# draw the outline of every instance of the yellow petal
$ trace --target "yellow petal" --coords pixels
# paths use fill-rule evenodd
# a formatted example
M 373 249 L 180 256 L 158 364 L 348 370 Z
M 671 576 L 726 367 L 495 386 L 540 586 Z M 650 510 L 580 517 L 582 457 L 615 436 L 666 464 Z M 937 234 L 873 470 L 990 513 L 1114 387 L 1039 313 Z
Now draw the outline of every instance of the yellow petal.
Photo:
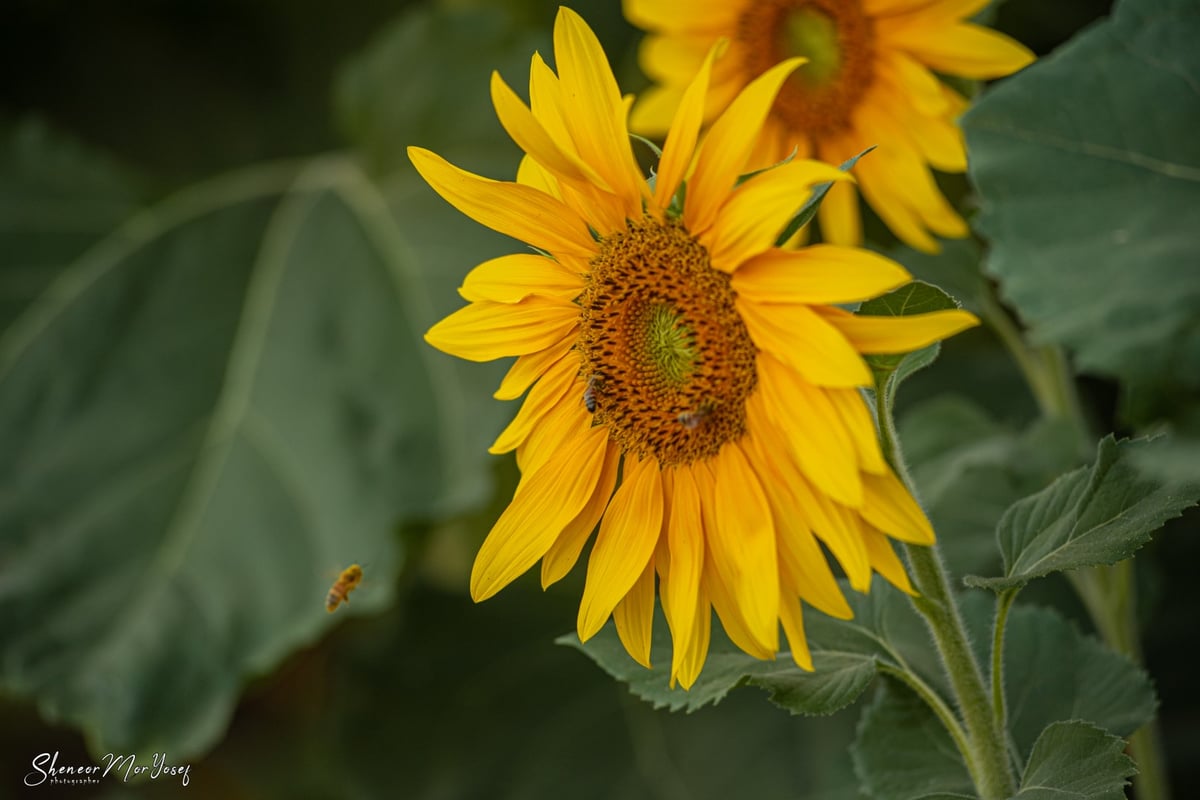
M 535 188 L 562 201 L 562 195 L 557 178 L 526 153 L 519 163 L 516 179 L 518 183 Z
M 887 186 L 892 194 L 902 198 L 906 206 L 917 214 L 922 224 L 941 236 L 961 238 L 969 232 L 965 222 L 948 202 L 934 180 L 928 166 L 911 139 L 907 127 L 890 116 L 884 101 L 860 108 L 856 114 L 856 122 L 863 134 L 882 142 L 878 150 L 869 155 L 875 157 L 860 170 L 864 178 L 874 181 L 877 190 L 881 184 Z
M 684 94 L 678 110 L 675 114 L 665 141 L 656 177 L 654 199 L 660 208 L 666 209 L 670 203 L 691 164 L 703 118 L 704 106 L 713 61 L 725 46 L 723 41 L 712 47 L 703 61 L 700 69 Z
M 808 198 L 811 188 L 819 183 L 851 181 L 851 176 L 835 167 L 817 161 L 801 160 L 787 163 L 758 174 L 738 187 L 722 207 L 711 229 L 703 238 L 708 246 L 712 267 L 732 273 L 746 260 L 772 248 L 779 234 Z
M 499 121 L 516 144 L 545 168 L 564 178 L 582 181 L 602 182 L 596 173 L 573 153 L 563 151 L 553 137 L 549 134 L 527 106 L 503 80 L 497 71 L 493 71 L 491 79 L 491 96 Z
M 564 339 L 540 351 L 518 357 L 506 374 L 499 387 L 492 396 L 499 400 L 511 400 L 519 397 L 554 364 L 564 357 L 574 344 L 573 340 L 564 337 Z
M 823 239 L 832 245 L 857 246 L 862 244 L 862 224 L 858 201 L 858 193 L 853 184 L 848 183 L 834 184 L 826 195 L 818 210 L 818 219 Z
M 910 595 L 916 594 L 912 587 L 903 564 L 895 552 L 891 543 L 883 534 L 875 530 L 869 525 L 863 525 L 863 531 L 864 541 L 868 551 L 873 569 L 883 576 L 887 581 L 900 590 Z
M 711 605 L 703 585 L 701 585 L 692 629 L 686 638 L 686 646 L 674 645 L 670 684 L 673 687 L 677 681 L 685 690 L 690 689 L 698 677 L 706 661 L 711 635 Z
M 778 648 L 778 626 L 779 604 L 778 568 L 774 528 L 767 499 L 759 481 L 737 443 L 732 442 L 725 445 L 712 461 L 714 488 L 713 496 L 700 498 L 706 510 L 705 529 L 715 569 L 740 611 L 750 636 L 764 650 L 774 653 Z
M 836 409 L 822 388 L 809 385 L 787 366 L 766 353 L 759 353 L 758 370 L 761 389 L 759 403 L 770 421 L 784 434 L 796 459 L 807 478 L 835 500 L 849 506 L 860 507 L 864 498 L 854 445 Z
M 912 24 L 890 32 L 887 38 L 891 44 L 904 49 L 937 72 L 974 79 L 991 79 L 1008 75 L 1032 63 L 1036 57 L 1029 49 L 1007 36 L 972 23 L 962 23 L 948 26 Z
M 536 470 L 558 450 L 565 442 L 573 440 L 592 428 L 594 421 L 592 416 L 583 405 L 582 400 L 586 384 L 580 379 L 570 384 L 565 397 L 550 409 L 548 413 L 535 423 L 524 440 L 518 446 L 518 466 L 524 472 Z
M 876 70 L 880 93 L 871 95 L 874 101 L 881 96 L 895 101 L 900 99 L 916 113 L 933 116 L 946 114 L 951 110 L 943 89 L 944 84 L 923 64 L 902 51 L 894 49 L 887 49 L 879 53 Z
M 748 654 L 763 660 L 774 660 L 778 647 L 765 647 L 754 638 L 744 618 L 743 611 L 738 605 L 731 592 L 724 584 L 714 565 L 711 552 L 705 561 L 705 570 L 702 585 L 702 591 L 709 596 L 712 606 L 729 638 L 735 645 Z
M 577 383 L 578 361 L 570 353 L 565 353 L 547 367 L 522 404 L 515 417 L 489 448 L 490 453 L 497 455 L 509 452 L 523 442 L 535 426 L 553 409 L 568 402 L 566 398 Z
M 663 498 L 659 466 L 656 459 L 649 457 L 635 464 L 629 458 L 625 462 L 625 475 L 610 502 L 589 558 L 586 582 L 577 622 L 578 635 L 585 642 L 601 628 L 616 606 L 640 576 L 654 549 L 661 531 Z
M 821 386 L 851 387 L 871 385 L 873 380 L 870 371 L 859 354 L 843 334 L 807 305 L 758 303 L 738 296 L 736 307 L 756 345 L 798 371 L 808 382 Z
M 700 148 L 694 172 L 690 181 L 684 211 L 684 221 L 689 231 L 696 236 L 703 235 L 715 221 L 719 211 L 743 170 L 754 148 L 756 139 L 783 82 L 805 59 L 791 58 L 771 68 L 747 85 L 713 124 Z
M 425 341 L 439 350 L 468 360 L 482 362 L 510 356 L 538 352 L 571 336 L 579 321 L 579 307 L 567 301 L 540 297 L 530 297 L 516 304 L 482 301 L 473 303 L 453 313 L 436 324 L 424 335 Z
M 732 287 L 740 296 L 759 303 L 817 304 L 848 303 L 876 297 L 911 281 L 912 277 L 904 268 L 894 261 L 865 249 L 819 244 L 792 251 L 772 249 L 745 263 L 732 277 Z
M 908 197 L 902 191 L 900 185 L 887 179 L 885 173 L 860 171 L 858 187 L 867 203 L 899 239 L 909 246 L 923 253 L 935 254 L 940 252 L 940 245 L 928 232 L 919 215 L 910 206 Z
M 408 147 L 409 158 L 420 174 L 435 191 L 458 210 L 487 227 L 554 254 L 572 254 L 590 258 L 597 250 L 585 221 L 560 201 L 534 188 L 517 183 L 495 181 L 461 170 L 430 151 L 415 147 Z
M 870 585 L 870 566 L 865 547 L 859 535 L 860 524 L 857 515 L 831 500 L 805 477 L 796 460 L 796 454 L 791 447 L 780 447 L 774 442 L 763 442 L 760 452 L 773 463 L 772 472 L 778 479 L 778 487 L 788 494 L 793 505 L 800 510 L 798 517 L 827 545 L 849 579 L 853 588 L 863 591 Z M 772 430 L 772 426 L 764 423 L 766 415 L 761 398 L 757 399 L 755 394 L 747 405 L 747 412 L 753 430 Z
M 634 158 L 626 125 L 625 105 L 603 50 L 592 31 L 578 14 L 565 7 L 560 7 L 554 27 L 554 47 L 563 102 L 573 111 L 564 117 L 582 159 L 598 172 L 623 202 L 626 217 L 640 218 L 642 196 L 646 193 L 645 182 Z
M 554 260 L 537 254 L 515 254 L 492 259 L 482 263 L 468 273 L 460 290 L 460 294 L 469 301 L 485 300 L 501 303 L 515 303 L 534 295 L 572 300 L 582 291 L 583 283 L 581 276 Z
M 891 537 L 907 542 L 922 545 L 932 545 L 935 540 L 934 531 L 924 512 L 910 493 L 889 468 L 884 474 L 864 476 L 864 504 L 862 513 L 865 520 Z
M 896 317 L 851 314 L 836 308 L 829 307 L 819 309 L 820 314 L 842 333 L 859 353 L 886 354 L 905 353 L 922 348 L 979 324 L 978 317 L 964 310 L 953 309 Z
M 664 36 L 651 34 L 644 37 L 638 48 L 638 59 L 646 75 L 656 83 L 664 84 L 680 83 L 679 76 L 694 76 L 700 70 L 706 53 L 710 51 L 713 44 L 711 37 L 702 37 L 671 35 Z
M 690 467 L 681 467 L 673 471 L 670 508 L 667 523 L 667 535 L 670 581 L 662 592 L 664 608 L 677 652 L 686 652 L 693 629 L 703 571 L 705 546 L 700 497 Z
M 780 459 L 773 446 L 779 432 L 760 428 L 744 440 L 748 442 L 747 453 L 760 477 L 770 503 L 775 524 L 781 571 L 781 575 L 788 578 L 787 585 L 798 591 L 803 599 L 833 617 L 848 619 L 853 615 L 812 532 L 804 508 L 796 499 L 790 487 L 793 478 L 784 473 L 795 469 L 786 458 Z M 787 593 L 781 581 L 781 599 Z
M 630 129 L 642 135 L 656 138 L 667 135 L 675 119 L 685 91 L 683 87 L 669 87 L 651 86 L 640 94 L 630 116 L 629 123 Z
M 629 591 L 619 602 L 613 612 L 614 623 L 620 640 L 631 657 L 644 668 L 651 668 L 650 661 L 655 592 L 654 561 L 651 557 L 642 574 Z
M 780 617 L 789 645 L 793 661 L 804 670 L 813 671 L 814 667 L 803 626 L 803 616 L 800 601 L 793 596 L 789 596 L 781 601 L 781 610 Z
M 693 0 L 686 5 L 686 13 L 682 13 L 677 0 L 623 0 L 624 15 L 629 22 L 644 30 L 679 29 L 691 31 L 711 30 L 716 31 L 726 30 L 736 23 L 740 5 L 723 0 Z
M 567 525 L 543 558 L 542 562 L 541 579 L 543 589 L 547 588 L 570 572 L 607 507 L 616 483 L 620 458 L 618 447 L 611 445 L 607 449 L 602 471 L 594 492 L 582 511 Z
M 607 445 L 607 431 L 597 427 L 576 441 L 565 443 L 541 470 L 524 475 L 510 504 L 493 527 L 476 557 L 471 576 L 471 595 L 476 602 L 487 599 L 527 570 L 545 554 L 568 522 L 577 515 L 590 497 L 601 474 Z
M 826 388 L 825 394 L 836 409 L 843 425 L 853 441 L 857 453 L 859 467 L 868 473 L 881 474 L 888 470 L 880 448 L 877 430 L 874 419 L 861 392 L 856 389 L 848 389 Z

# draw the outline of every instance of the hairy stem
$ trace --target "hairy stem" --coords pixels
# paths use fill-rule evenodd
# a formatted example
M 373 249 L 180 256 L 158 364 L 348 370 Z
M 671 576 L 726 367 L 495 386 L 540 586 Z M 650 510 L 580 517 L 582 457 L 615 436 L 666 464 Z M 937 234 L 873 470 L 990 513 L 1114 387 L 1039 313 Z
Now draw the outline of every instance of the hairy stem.
M 991 674 L 992 704 L 996 727 L 1001 731 L 1005 731 L 1007 724 L 1007 712 L 1004 688 L 1004 677 L 1003 664 L 1005 631 L 1009 612 L 1018 593 L 1017 589 L 1009 589 L 998 595 L 995 616 L 991 657 Z
M 966 765 L 982 800 L 1004 800 L 1012 795 L 1015 787 L 1003 730 L 997 727 L 980 667 L 971 649 L 962 616 L 950 587 L 948 574 L 935 547 L 905 545 L 914 583 L 921 596 L 912 599 L 914 607 L 924 618 L 931 632 L 952 689 L 966 733 Z M 884 386 L 877 386 L 875 398 L 884 456 L 911 492 L 912 482 L 900 453 L 893 420 L 885 399 Z

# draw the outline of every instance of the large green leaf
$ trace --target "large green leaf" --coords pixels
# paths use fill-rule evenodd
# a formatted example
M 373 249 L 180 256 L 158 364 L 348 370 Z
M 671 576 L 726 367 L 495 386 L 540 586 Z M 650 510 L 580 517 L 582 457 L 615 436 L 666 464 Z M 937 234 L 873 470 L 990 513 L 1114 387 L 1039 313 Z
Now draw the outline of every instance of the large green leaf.
M 367 584 L 354 595 L 353 611 L 383 606 L 400 556 L 391 530 L 399 519 L 440 515 L 479 500 L 489 486 L 478 457 L 466 449 L 456 385 L 418 337 L 431 321 L 428 301 L 382 198 L 350 162 L 331 158 L 306 165 L 257 168 L 192 188 L 145 211 L 72 263 L 0 338 L 0 576 L 2 683 L 6 690 L 36 699 L 46 715 L 83 726 L 97 752 L 165 748 L 179 757 L 203 749 L 222 732 L 244 677 L 266 671 L 331 623 L 321 601 L 337 570 L 355 560 L 367 566 Z
M 1130 412 L 1142 416 L 1170 401 L 1178 387 L 1200 388 L 1200 371 L 1180 367 L 1200 349 L 1200 269 L 1200 239 L 1193 234 L 1200 220 L 1200 137 L 1195 136 L 1195 121 L 1200 114 L 1200 47 L 1200 7 L 1189 0 L 1120 0 L 1111 18 L 1092 27 L 1050 56 L 988 92 L 962 120 L 971 156 L 970 173 L 984 201 L 978 227 L 993 243 L 987 267 L 1040 341 L 1065 344 L 1075 352 L 1080 368 L 1122 378 L 1142 402 Z
M 145 199 L 136 179 L 113 161 L 56 132 L 37 120 L 28 119 L 0 132 L 0 330 L 7 326 L 70 261 L 129 217 Z
M 900 686 L 890 682 L 883 684 L 860 721 L 857 738 L 852 749 L 856 772 L 869 797 L 881 800 L 926 800 L 931 797 L 974 797 L 974 788 L 969 774 L 949 734 L 938 719 L 916 695 Z
M 1154 530 L 1200 500 L 1200 484 L 1193 481 L 1164 479 L 1144 474 L 1137 466 L 1137 454 L 1148 445 L 1146 440 L 1116 442 L 1111 436 L 1101 441 L 1094 465 L 1074 470 L 1037 494 L 1022 499 L 1007 510 L 998 525 L 997 536 L 1004 564 L 1004 577 L 988 578 L 970 577 L 967 584 L 999 590 L 1023 586 L 1031 580 L 1054 572 L 1118 562 L 1128 557 L 1149 540 Z
M 722 700 L 734 688 L 745 683 L 768 690 L 772 702 L 797 714 L 829 714 L 848 706 L 867 688 L 880 665 L 896 670 L 933 674 L 937 673 L 924 623 L 900 593 L 877 578 L 869 596 L 847 591 L 855 619 L 846 621 L 833 619 L 815 611 L 807 615 L 805 623 L 814 666 L 812 673 L 799 669 L 785 652 L 776 661 L 761 661 L 737 649 L 715 625 L 712 644 L 703 672 L 690 690 L 669 686 L 671 651 L 669 632 L 661 615 L 655 620 L 650 670 L 640 666 L 627 655 L 611 623 L 585 644 L 574 633 L 561 637 L 558 642 L 581 650 L 615 678 L 629 684 L 631 692 L 658 707 L 691 711 Z
M 1009 615 L 1004 663 L 1005 690 L 1011 740 L 1022 760 L 1029 756 L 1045 726 L 1060 720 L 1084 720 L 1125 737 L 1152 718 L 1156 703 L 1148 675 L 1124 656 L 1109 650 L 1049 609 L 1018 606 Z M 889 680 L 863 716 L 854 750 L 855 765 L 870 796 L 892 800 L 914 800 L 960 793 L 973 798 L 969 778 L 952 741 L 932 711 L 912 692 Z M 995 600 L 985 594 L 971 591 L 962 596 L 962 611 L 979 659 L 986 661 Z M 941 679 L 937 674 L 925 674 L 926 682 L 936 685 Z
M 1022 430 L 995 420 L 972 402 L 954 395 L 942 395 L 924 402 L 902 415 L 897 426 L 918 494 L 939 536 L 940 544 L 952 572 L 959 576 L 998 568 L 999 558 L 995 542 L 995 524 L 1007 508 L 1021 498 L 1048 486 L 1055 478 L 1078 463 L 1074 431 L 1066 421 L 1042 418 Z
M 1138 772 L 1132 760 L 1124 754 L 1125 742 L 1099 728 L 1080 721 L 1064 721 L 1049 725 L 1038 738 L 1024 772 L 1016 800 L 1124 800 L 1127 779 Z
M 1107 648 L 1095 637 L 1082 635 L 1075 626 L 1049 609 L 1018 606 L 1012 610 L 1008 624 L 1005 651 L 1005 691 L 1007 699 L 1009 730 L 1022 758 L 1030 754 L 1038 737 L 1049 722 L 1061 720 L 1085 720 L 1119 736 L 1127 737 L 1153 717 L 1157 704 L 1153 686 L 1148 675 L 1128 658 Z M 976 636 L 984 637 L 988 629 L 977 624 Z

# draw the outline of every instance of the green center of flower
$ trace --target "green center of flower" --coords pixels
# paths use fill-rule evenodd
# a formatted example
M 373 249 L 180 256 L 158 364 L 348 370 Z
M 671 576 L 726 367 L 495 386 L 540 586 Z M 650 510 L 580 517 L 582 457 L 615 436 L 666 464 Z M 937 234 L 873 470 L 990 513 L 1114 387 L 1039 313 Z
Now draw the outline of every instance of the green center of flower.
M 580 333 L 576 345 L 581 357 L 581 373 L 591 387 L 583 402 L 593 411 L 595 423 L 608 426 L 612 440 L 627 453 L 655 457 L 664 467 L 685 464 L 714 456 L 725 442 L 740 438 L 745 432 L 745 404 L 756 384 L 756 350 L 738 312 L 729 276 L 711 267 L 707 251 L 677 221 L 662 223 L 648 217 L 604 239 L 591 262 L 587 285 L 580 297 Z
M 862 8 L 861 0 L 759 0 L 747 4 L 738 21 L 736 37 L 742 45 L 743 67 L 748 81 L 788 57 L 803 56 L 809 60 L 789 77 L 780 91 L 772 111 L 775 118 L 794 133 L 816 138 L 843 131 L 850 126 L 852 114 L 874 79 L 875 38 L 873 21 Z
M 652 304 L 647 307 L 646 319 L 643 324 L 645 333 L 644 354 L 650 368 L 656 372 L 663 383 L 676 386 L 683 385 L 696 367 L 698 355 L 696 351 L 694 333 L 677 310 L 666 304 Z
M 795 73 L 798 78 L 812 86 L 826 85 L 838 72 L 843 62 L 835 23 L 828 15 L 812 8 L 800 8 L 786 14 L 781 22 L 779 32 L 779 49 L 792 55 L 806 57 L 809 61 Z

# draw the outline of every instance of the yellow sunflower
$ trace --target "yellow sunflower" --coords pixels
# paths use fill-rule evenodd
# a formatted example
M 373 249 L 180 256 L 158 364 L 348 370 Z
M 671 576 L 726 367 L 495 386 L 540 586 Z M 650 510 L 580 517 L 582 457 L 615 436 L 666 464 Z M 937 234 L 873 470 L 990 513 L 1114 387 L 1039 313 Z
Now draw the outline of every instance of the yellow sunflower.
M 490 449 L 497 454 L 515 450 L 522 475 L 518 489 L 479 551 L 470 579 L 474 599 L 487 599 L 540 560 L 543 586 L 567 575 L 596 529 L 577 623 L 580 639 L 592 637 L 611 616 L 629 654 L 648 666 L 656 587 L 673 640 L 672 680 L 691 686 L 705 661 L 713 609 L 736 645 L 762 659 L 776 656 L 781 622 L 796 663 L 811 670 L 800 601 L 843 619 L 851 613 L 819 544 L 825 543 L 856 589 L 867 591 L 873 569 L 906 591 L 909 582 L 888 537 L 928 545 L 934 536 L 922 512 L 882 459 L 873 421 L 859 389 L 872 381 L 860 352 L 907 352 L 977 323 L 966 311 L 947 311 L 903 318 L 861 318 L 831 305 L 875 296 L 911 280 L 902 267 L 867 251 L 825 244 L 787 252 L 772 244 L 813 184 L 846 178 L 836 168 L 797 160 L 738 183 L 775 95 L 798 59 L 776 66 L 746 85 L 696 150 L 714 53 L 704 60 L 671 125 L 652 188 L 636 164 L 626 123 L 627 109 L 598 40 L 577 14 L 561 8 L 553 31 L 557 75 L 535 54 L 532 64 L 529 107 L 495 74 L 491 94 L 502 125 L 526 153 L 516 182 L 493 181 L 459 169 L 428 150 L 409 148 L 414 167 L 443 198 L 474 219 L 539 251 L 496 258 L 472 269 L 459 291 L 470 304 L 432 327 L 425 339 L 445 352 L 476 361 L 518 356 L 495 396 L 512 400 L 529 391 L 516 417 Z
M 779 92 L 749 167 L 758 168 L 777 162 L 792 152 L 838 164 L 874 145 L 879 147 L 855 167 L 859 189 L 870 206 L 901 240 L 918 249 L 934 253 L 939 247 L 931 233 L 946 237 L 965 237 L 968 227 L 940 192 L 929 169 L 963 173 L 967 156 L 957 120 L 967 101 L 934 74 L 986 79 L 1007 75 L 1031 63 L 1034 54 L 1012 39 L 965 20 L 988 4 L 989 0 L 696 0 L 683 5 L 675 0 L 624 0 L 626 18 L 649 32 L 639 53 L 643 69 L 658 85 L 645 93 L 632 113 L 631 128 L 650 137 L 665 134 L 689 84 L 716 39 L 727 37 L 730 52 L 713 66 L 711 91 L 703 109 L 706 122 L 727 108 L 744 86 L 787 57 L 802 56 L 809 61 L 789 77 Z M 819 219 L 825 241 L 846 245 L 861 244 L 861 219 L 853 185 L 835 186 L 820 208 Z

